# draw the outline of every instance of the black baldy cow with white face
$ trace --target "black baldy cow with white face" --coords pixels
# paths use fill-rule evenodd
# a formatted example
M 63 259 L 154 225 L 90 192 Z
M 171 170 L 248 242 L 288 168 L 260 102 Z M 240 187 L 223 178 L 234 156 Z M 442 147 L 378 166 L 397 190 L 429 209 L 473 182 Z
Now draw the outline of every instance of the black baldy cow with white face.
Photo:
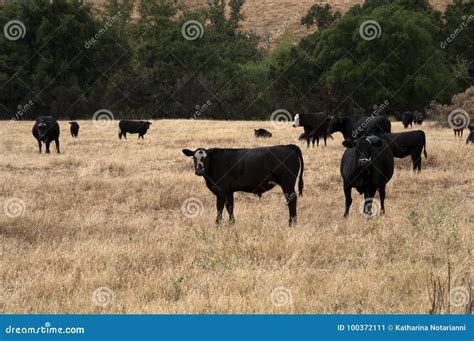
M 278 185 L 282 188 L 284 196 L 287 200 L 289 212 L 289 221 L 290 225 L 296 222 L 297 197 L 294 188 L 299 173 L 298 186 L 299 194 L 302 195 L 303 187 L 303 178 L 304 164 L 300 148 L 294 145 L 280 145 L 275 146 L 247 149 L 227 149 L 215 148 L 209 149 L 199 148 L 195 150 L 183 149 L 184 155 L 193 158 L 195 175 L 204 177 L 207 187 L 216 196 L 217 210 L 216 224 L 220 223 L 224 206 L 225 205 L 229 214 L 229 223 L 233 223 L 234 192 L 242 191 L 259 195 L 270 190 Z
M 310 140 L 312 140 L 313 148 L 316 140 L 319 147 L 319 139 L 322 138 L 324 139 L 324 144 L 326 147 L 326 141 L 328 136 L 332 138 L 332 136 L 328 133 L 328 129 L 331 119 L 326 113 L 321 112 L 317 113 L 300 113 L 296 114 L 294 118 L 293 127 L 304 127 L 304 134 L 307 144 L 308 148 L 310 144 Z
M 53 140 L 55 143 L 57 152 L 60 153 L 59 141 L 60 129 L 59 125 L 55 118 L 51 116 L 39 116 L 36 120 L 34 125 L 32 129 L 32 133 L 38 142 L 40 154 L 42 150 L 42 143 L 46 144 L 46 153 L 50 153 L 50 144 Z
M 369 136 L 360 138 L 356 140 L 344 140 L 343 145 L 347 148 L 342 156 L 340 170 L 343 181 L 345 200 L 345 209 L 344 216 L 347 217 L 352 202 L 351 193 L 352 188 L 356 188 L 359 193 L 364 195 L 365 200 L 364 209 L 364 214 L 371 216 L 371 203 L 377 190 L 379 191 L 381 206 L 381 214 L 385 212 L 384 202 L 385 198 L 385 188 L 392 176 L 394 171 L 394 163 L 393 154 L 386 141 L 376 136 Z

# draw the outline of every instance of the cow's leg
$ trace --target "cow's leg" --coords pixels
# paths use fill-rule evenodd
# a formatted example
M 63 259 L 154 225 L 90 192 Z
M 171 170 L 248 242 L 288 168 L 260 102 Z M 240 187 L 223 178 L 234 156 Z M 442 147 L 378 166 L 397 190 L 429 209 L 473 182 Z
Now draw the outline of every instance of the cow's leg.
M 59 139 L 56 139 L 55 142 L 57 153 L 60 153 L 60 146 Z
M 384 202 L 385 198 L 385 184 L 380 187 L 379 188 L 379 193 L 381 206 L 381 210 L 380 212 L 381 214 L 385 214 Z
M 221 194 L 219 194 L 216 199 L 217 215 L 215 223 L 218 225 L 220 224 L 222 218 L 222 214 L 226 200 L 226 196 Z
M 289 226 L 293 226 L 292 225 L 297 223 L 297 196 L 295 191 L 294 190 L 294 185 L 293 187 L 289 186 L 282 186 L 282 189 L 288 205 L 289 213 Z
M 418 156 L 416 154 L 412 154 L 411 157 L 413 165 L 413 172 L 416 172 L 418 168 Z
M 324 137 L 324 146 L 328 145 L 326 143 L 327 139 L 327 135 L 324 135 L 323 139 Z
M 370 190 L 364 193 L 365 200 L 364 205 L 364 213 L 368 219 L 372 217 L 372 210 L 373 202 L 376 190 Z
M 318 148 L 319 146 L 319 137 L 316 138 L 317 144 Z
M 121 138 L 122 140 L 122 134 L 120 130 L 118 134 L 120 140 Z
M 39 153 L 41 154 L 42 148 L 42 144 L 40 140 L 38 140 L 39 149 Z
M 123 132 L 122 134 L 125 140 L 126 138 L 127 140 L 126 133 L 126 132 Z
M 233 193 L 229 193 L 226 198 L 226 208 L 229 215 L 229 224 L 233 224 L 235 221 L 233 213 L 234 202 L 234 198 Z
M 348 216 L 350 207 L 352 203 L 351 193 L 351 189 L 348 185 L 347 187 L 344 183 L 345 204 L 345 210 L 344 217 L 346 217 Z
M 310 146 L 310 138 L 307 138 L 307 148 L 311 147 Z
M 46 141 L 48 142 L 45 142 L 46 146 L 46 153 L 50 153 L 50 147 L 49 149 L 50 145 L 50 141 Z

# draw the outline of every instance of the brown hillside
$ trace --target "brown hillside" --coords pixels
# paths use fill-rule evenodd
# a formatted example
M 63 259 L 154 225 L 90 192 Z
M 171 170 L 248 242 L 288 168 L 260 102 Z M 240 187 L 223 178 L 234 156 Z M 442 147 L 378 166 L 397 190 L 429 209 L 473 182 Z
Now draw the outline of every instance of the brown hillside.
M 310 7 L 315 4 L 324 4 L 329 3 L 333 9 L 337 10 L 343 13 L 347 11 L 351 6 L 363 3 L 365 0 L 263 0 L 246 0 L 243 9 L 243 13 L 245 17 L 242 28 L 247 31 L 254 31 L 259 35 L 263 37 L 273 36 L 275 31 L 287 29 L 299 38 L 311 32 L 300 24 L 301 17 L 305 15 Z M 179 0 L 184 4 L 192 8 L 204 6 L 208 3 L 208 0 Z M 453 0 L 429 0 L 433 7 L 439 10 L 443 10 Z M 103 3 L 105 0 L 91 0 L 96 3 Z

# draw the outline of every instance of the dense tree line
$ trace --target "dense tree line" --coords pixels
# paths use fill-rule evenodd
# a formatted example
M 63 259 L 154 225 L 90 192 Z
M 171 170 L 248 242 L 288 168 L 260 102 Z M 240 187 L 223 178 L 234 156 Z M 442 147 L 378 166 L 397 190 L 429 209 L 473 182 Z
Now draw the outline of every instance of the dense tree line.
M 98 10 L 80 0 L 21 0 L 0 7 L 0 27 L 4 28 L 0 40 L 0 119 L 29 119 L 41 114 L 53 115 L 59 118 L 90 118 L 95 110 L 110 109 L 117 117 L 252 119 L 265 119 L 275 110 L 283 107 L 291 112 L 325 110 L 332 113 L 349 114 L 370 111 L 373 106 L 388 102 L 390 111 L 422 110 L 433 100 L 442 103 L 449 103 L 453 95 L 472 85 L 472 73 L 474 25 L 474 5 L 469 1 L 456 0 L 443 14 L 433 10 L 425 0 L 368 0 L 361 6 L 355 6 L 344 15 L 333 13 L 328 6 L 313 6 L 301 21 L 306 26 L 318 25 L 319 30 L 296 43 L 288 33 L 279 37 L 275 48 L 269 50 L 262 48 L 262 39 L 252 32 L 244 32 L 241 28 L 243 0 L 210 0 L 208 7 L 192 11 L 170 0 L 109 0 L 104 9 Z M 377 23 L 364 33 L 361 28 L 367 21 Z M 375 37 L 365 37 L 375 29 Z

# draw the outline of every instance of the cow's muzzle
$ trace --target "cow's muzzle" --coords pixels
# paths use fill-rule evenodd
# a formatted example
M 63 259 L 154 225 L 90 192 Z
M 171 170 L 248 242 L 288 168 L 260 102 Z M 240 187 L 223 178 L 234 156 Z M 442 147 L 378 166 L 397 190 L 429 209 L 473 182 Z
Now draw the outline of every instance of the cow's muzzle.
M 371 157 L 367 158 L 360 158 L 359 161 L 359 166 L 364 167 L 368 166 L 371 162 Z

